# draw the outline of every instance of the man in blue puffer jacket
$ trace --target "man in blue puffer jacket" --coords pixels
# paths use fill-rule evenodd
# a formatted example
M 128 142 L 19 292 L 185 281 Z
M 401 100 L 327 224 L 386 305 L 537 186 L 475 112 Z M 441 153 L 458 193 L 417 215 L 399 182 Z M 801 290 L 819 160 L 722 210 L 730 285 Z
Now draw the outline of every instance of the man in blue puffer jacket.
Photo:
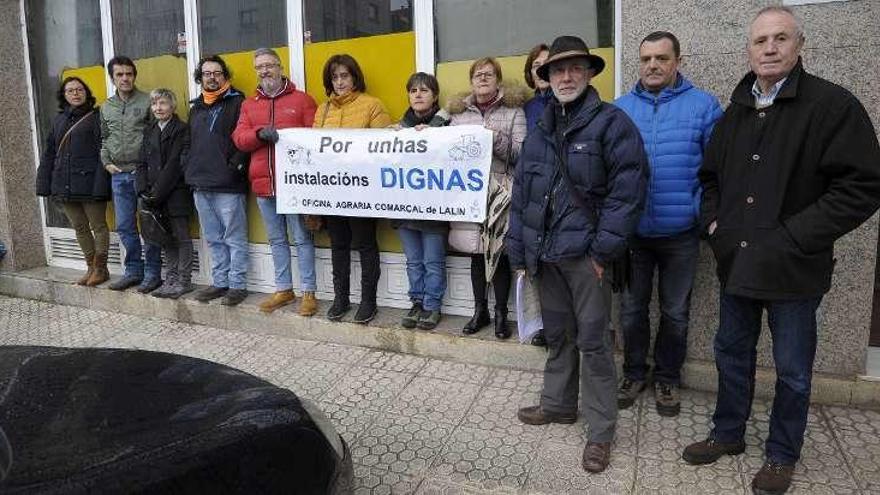
M 562 35 L 553 42 L 547 62 L 537 70 L 538 76 L 550 83 L 554 96 L 534 130 L 528 134 L 515 169 L 507 243 L 512 268 L 528 271 L 538 282 L 548 356 L 540 404 L 520 409 L 517 418 L 525 424 L 575 423 L 579 404 L 589 429 L 581 467 L 590 472 L 601 472 L 607 468 L 617 420 L 616 388 L 618 384 L 608 323 L 611 309 L 611 285 L 606 268 L 626 253 L 628 238 L 634 233 L 644 199 L 648 165 L 641 137 L 635 125 L 620 109 L 601 101 L 597 91 L 588 83 L 606 66 L 602 58 L 592 54 L 580 38 Z M 578 402 L 578 381 L 584 389 Z
M 680 41 L 671 33 L 659 31 L 646 36 L 639 47 L 640 80 L 630 93 L 619 98 L 615 104 L 626 112 L 640 129 L 650 166 L 650 178 L 645 208 L 632 243 L 632 274 L 629 286 L 621 299 L 621 322 L 624 338 L 624 376 L 618 390 L 618 407 L 629 408 L 645 387 L 648 371 L 647 358 L 651 334 L 649 315 L 655 267 L 659 269 L 660 322 L 654 349 L 654 385 L 657 412 L 664 416 L 676 416 L 680 409 L 679 393 L 680 373 L 686 354 L 690 299 L 699 252 L 698 221 L 701 191 L 697 175 L 714 124 L 723 114 L 716 97 L 695 87 L 678 72 L 680 57 Z

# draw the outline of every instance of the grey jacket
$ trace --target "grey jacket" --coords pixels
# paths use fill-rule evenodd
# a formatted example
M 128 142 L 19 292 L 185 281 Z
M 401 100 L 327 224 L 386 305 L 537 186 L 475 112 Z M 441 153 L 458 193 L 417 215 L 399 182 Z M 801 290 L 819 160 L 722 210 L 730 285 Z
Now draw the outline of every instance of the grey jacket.
M 150 110 L 150 99 L 148 94 L 135 89 L 128 101 L 123 101 L 116 93 L 100 106 L 100 117 L 102 144 L 100 153 L 102 165 L 114 164 L 124 171 L 133 171 L 140 161 L 140 155 L 144 130 L 154 119 Z

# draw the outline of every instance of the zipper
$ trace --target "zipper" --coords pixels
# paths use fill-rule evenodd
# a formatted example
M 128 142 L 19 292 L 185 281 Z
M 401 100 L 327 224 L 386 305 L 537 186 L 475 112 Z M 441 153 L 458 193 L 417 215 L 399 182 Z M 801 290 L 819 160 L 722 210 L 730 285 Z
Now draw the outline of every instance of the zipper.
M 657 117 L 659 106 L 659 96 L 654 94 L 653 101 L 653 105 L 651 127 L 651 150 L 650 155 L 651 157 L 655 156 L 656 152 L 657 126 Z M 648 188 L 646 200 L 646 204 L 649 218 L 654 218 L 654 212 L 655 206 L 652 199 L 653 197 L 655 174 L 649 165 L 649 174 Z
M 269 173 L 270 183 L 270 190 L 272 194 L 272 198 L 276 196 L 274 180 L 274 144 L 270 144 L 267 148 L 267 153 L 268 159 L 267 168 Z M 270 99 L 270 115 L 269 124 L 274 127 L 275 101 L 274 97 Z

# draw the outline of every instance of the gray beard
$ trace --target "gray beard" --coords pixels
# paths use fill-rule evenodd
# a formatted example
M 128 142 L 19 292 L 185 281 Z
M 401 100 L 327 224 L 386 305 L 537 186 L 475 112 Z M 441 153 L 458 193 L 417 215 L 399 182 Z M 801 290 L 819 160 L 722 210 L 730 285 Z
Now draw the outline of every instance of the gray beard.
M 266 78 L 268 79 L 264 79 L 259 83 L 263 91 L 264 92 L 269 95 L 273 95 L 280 89 L 281 85 L 281 80 L 270 79 Z
M 576 93 L 568 95 L 562 96 L 554 89 L 552 90 L 554 95 L 561 104 L 566 104 L 571 102 L 575 100 L 579 97 L 586 91 L 587 87 L 586 86 Z

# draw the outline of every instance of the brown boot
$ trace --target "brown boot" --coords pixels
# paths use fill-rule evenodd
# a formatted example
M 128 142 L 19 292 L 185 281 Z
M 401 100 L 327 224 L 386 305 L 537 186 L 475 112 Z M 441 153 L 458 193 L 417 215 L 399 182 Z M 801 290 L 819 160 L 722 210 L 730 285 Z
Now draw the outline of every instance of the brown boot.
M 540 405 L 520 408 L 517 414 L 518 419 L 523 423 L 531 425 L 543 425 L 551 423 L 568 424 L 572 424 L 576 422 L 577 418 L 577 413 L 557 413 L 544 410 Z
M 794 469 L 794 465 L 784 465 L 771 461 L 767 461 L 753 479 L 751 484 L 753 494 L 760 495 L 780 495 L 786 493 L 791 484 Z
M 609 442 L 601 443 L 588 441 L 585 447 L 582 458 L 582 466 L 585 471 L 593 473 L 598 473 L 603 471 L 607 468 L 610 461 L 611 443 Z
M 91 275 L 85 285 L 91 287 L 99 285 L 109 280 L 110 276 L 107 265 L 107 253 L 96 253 L 94 260 L 94 269 Z
M 278 291 L 272 294 L 269 299 L 266 300 L 259 305 L 260 311 L 268 313 L 293 302 L 296 296 L 292 290 L 284 290 L 282 291 Z
M 317 313 L 318 308 L 318 304 L 314 292 L 304 292 L 302 296 L 299 308 L 298 315 L 305 317 L 310 317 Z
M 95 259 L 94 255 L 90 256 L 86 254 L 85 259 L 87 266 L 87 270 L 85 274 L 75 283 L 78 285 L 83 286 L 87 285 L 88 280 L 91 278 L 94 272 L 95 263 Z

